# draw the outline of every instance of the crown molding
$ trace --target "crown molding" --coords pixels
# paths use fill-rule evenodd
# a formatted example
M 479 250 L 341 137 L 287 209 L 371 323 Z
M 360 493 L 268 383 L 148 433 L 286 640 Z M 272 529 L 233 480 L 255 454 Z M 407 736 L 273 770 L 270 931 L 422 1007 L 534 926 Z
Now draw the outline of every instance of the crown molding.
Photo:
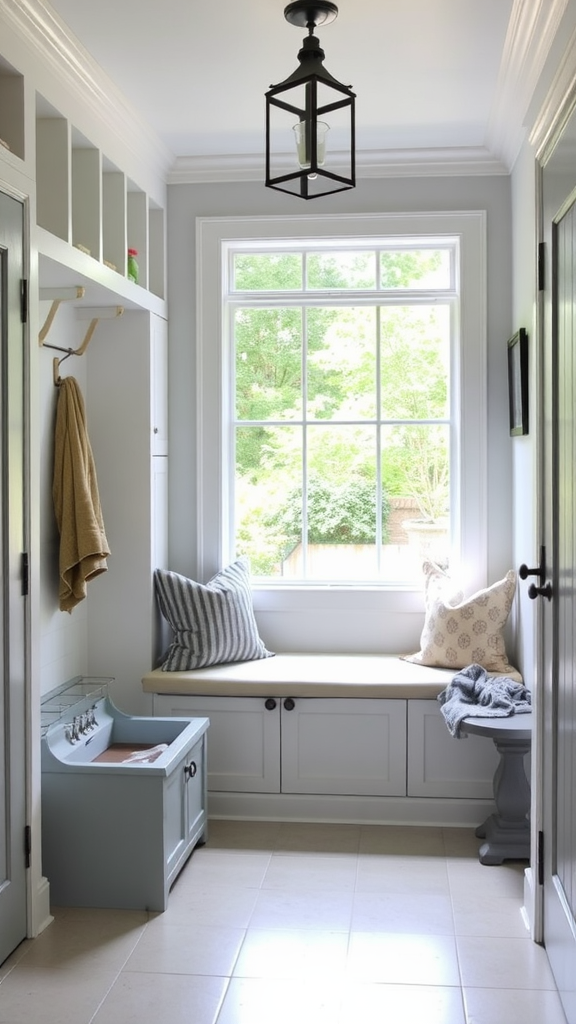
M 164 182 L 174 157 L 149 125 L 129 104 L 126 98 L 69 29 L 44 0 L 0 0 L 0 15 L 21 39 L 39 62 L 80 102 L 112 133 L 117 136 L 139 161 L 145 160 Z
M 576 31 L 573 31 L 544 101 L 534 122 L 528 139 L 535 150 L 537 159 L 543 164 L 548 160 L 576 104 Z
M 495 100 L 488 124 L 487 135 L 487 146 L 511 171 L 525 136 L 525 118 L 548 55 L 569 0 L 514 0 L 502 57 L 495 93 Z
M 361 151 L 356 154 L 356 179 L 435 176 L 470 176 L 503 175 L 509 173 L 506 165 L 483 147 L 448 147 L 436 149 L 429 149 Z M 168 174 L 168 185 L 250 181 L 262 181 L 264 177 L 264 154 L 251 154 L 247 155 L 225 155 L 216 157 L 190 156 L 177 158 Z M 286 155 L 286 170 L 290 169 L 290 156 Z

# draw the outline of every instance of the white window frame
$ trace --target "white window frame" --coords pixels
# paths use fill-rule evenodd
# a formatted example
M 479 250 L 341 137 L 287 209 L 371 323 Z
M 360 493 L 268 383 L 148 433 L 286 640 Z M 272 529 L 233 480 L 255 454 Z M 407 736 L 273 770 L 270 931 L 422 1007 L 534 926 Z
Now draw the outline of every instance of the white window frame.
M 227 269 L 227 243 L 279 240 L 296 243 L 300 240 L 361 239 L 369 247 L 372 241 L 397 238 L 399 244 L 429 236 L 440 242 L 443 236 L 459 242 L 460 323 L 455 326 L 457 340 L 450 377 L 454 383 L 453 417 L 458 426 L 454 440 L 457 453 L 452 482 L 454 568 L 469 593 L 487 584 L 487 406 L 486 267 L 486 211 L 362 215 L 201 218 L 196 220 L 197 274 L 197 427 L 198 503 L 197 562 L 199 577 L 204 579 L 230 561 L 229 500 L 225 460 L 229 431 L 224 419 L 230 396 L 224 390 L 231 378 L 224 348 L 223 300 Z M 376 584 L 368 586 L 345 585 L 316 588 L 313 583 L 289 584 L 280 580 L 255 589 L 255 606 L 289 609 L 299 601 L 310 601 L 310 591 L 319 590 L 326 605 L 373 601 L 384 611 L 391 601 L 402 602 L 402 595 L 422 589 L 415 585 Z

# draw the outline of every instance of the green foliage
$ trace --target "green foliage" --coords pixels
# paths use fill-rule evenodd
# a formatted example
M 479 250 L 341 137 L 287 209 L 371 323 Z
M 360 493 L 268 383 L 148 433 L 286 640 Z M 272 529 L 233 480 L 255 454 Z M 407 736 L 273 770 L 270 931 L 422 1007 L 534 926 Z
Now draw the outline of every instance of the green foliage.
M 354 306 L 349 290 L 375 288 L 375 251 L 310 253 L 305 262 L 301 253 L 237 254 L 234 259 L 236 288 L 256 293 L 294 291 L 299 298 L 305 271 L 308 289 L 348 290 L 349 305 L 323 299 L 311 307 L 287 301 L 280 305 L 245 304 L 234 311 L 234 329 L 236 421 L 236 550 L 249 555 L 255 575 L 277 575 L 284 555 L 302 538 L 302 472 L 305 464 L 308 477 L 307 531 L 309 543 L 374 544 L 376 532 L 376 426 L 378 417 L 390 423 L 381 428 L 381 471 L 385 494 L 417 499 L 422 517 L 430 520 L 447 514 L 449 495 L 449 428 L 443 424 L 449 410 L 449 305 L 403 302 Z M 382 284 L 386 289 L 408 289 L 446 278 L 447 250 L 397 251 L 379 253 Z M 383 541 L 386 537 L 390 502 L 385 497 L 382 510 Z
M 307 492 L 307 539 L 310 544 L 330 543 L 335 544 L 374 544 L 376 540 L 376 525 L 377 509 L 376 490 L 373 484 L 361 479 L 348 481 L 339 485 L 327 484 L 323 479 L 315 478 L 310 481 Z M 288 550 L 302 539 L 302 488 L 298 487 L 290 493 L 283 508 L 264 518 L 265 524 L 277 528 L 286 539 Z M 386 526 L 390 510 L 388 502 L 384 496 L 382 503 L 382 539 L 386 540 Z
M 246 253 L 234 255 L 234 286 L 236 290 L 249 291 L 275 291 L 300 289 L 302 285 L 302 258 L 300 253 Z

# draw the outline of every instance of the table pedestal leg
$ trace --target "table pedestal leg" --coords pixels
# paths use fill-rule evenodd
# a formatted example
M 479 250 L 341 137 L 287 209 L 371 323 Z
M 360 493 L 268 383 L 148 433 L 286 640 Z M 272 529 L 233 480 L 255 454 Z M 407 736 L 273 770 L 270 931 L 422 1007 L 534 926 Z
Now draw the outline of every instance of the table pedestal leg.
M 524 756 L 530 749 L 530 740 L 500 739 L 493 740 L 500 756 L 500 761 L 494 777 L 494 797 L 498 813 L 489 816 L 475 831 L 475 835 L 486 840 L 479 849 L 480 862 L 487 865 L 501 864 L 505 859 L 530 859 L 530 827 L 528 816 L 530 805 L 530 788 L 524 769 Z

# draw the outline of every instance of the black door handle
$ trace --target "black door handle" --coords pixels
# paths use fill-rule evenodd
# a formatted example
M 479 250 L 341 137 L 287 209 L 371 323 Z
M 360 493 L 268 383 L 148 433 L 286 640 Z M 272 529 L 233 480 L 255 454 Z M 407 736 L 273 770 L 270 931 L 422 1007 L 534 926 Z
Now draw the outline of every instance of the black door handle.
M 541 546 L 540 551 L 540 563 L 538 567 L 530 568 L 524 563 L 519 566 L 518 573 L 522 580 L 526 580 L 528 576 L 535 576 L 539 577 L 540 588 L 543 588 L 546 577 L 546 551 L 544 546 Z M 532 598 L 538 595 L 536 594 L 530 594 L 530 587 L 529 590 L 529 594 Z
M 519 568 L 518 572 L 521 579 L 524 580 L 529 576 L 539 576 L 540 578 L 541 572 L 540 567 L 530 568 L 525 564 L 521 564 Z
M 540 546 L 540 562 L 539 567 L 529 568 L 525 563 L 519 566 L 518 573 L 522 580 L 526 580 L 528 576 L 537 576 L 539 579 L 539 587 L 532 582 L 528 588 L 528 597 L 533 600 L 540 596 L 544 597 L 548 600 L 551 600 L 553 593 L 551 582 L 545 583 L 547 573 L 546 560 L 546 550 L 544 546 Z

